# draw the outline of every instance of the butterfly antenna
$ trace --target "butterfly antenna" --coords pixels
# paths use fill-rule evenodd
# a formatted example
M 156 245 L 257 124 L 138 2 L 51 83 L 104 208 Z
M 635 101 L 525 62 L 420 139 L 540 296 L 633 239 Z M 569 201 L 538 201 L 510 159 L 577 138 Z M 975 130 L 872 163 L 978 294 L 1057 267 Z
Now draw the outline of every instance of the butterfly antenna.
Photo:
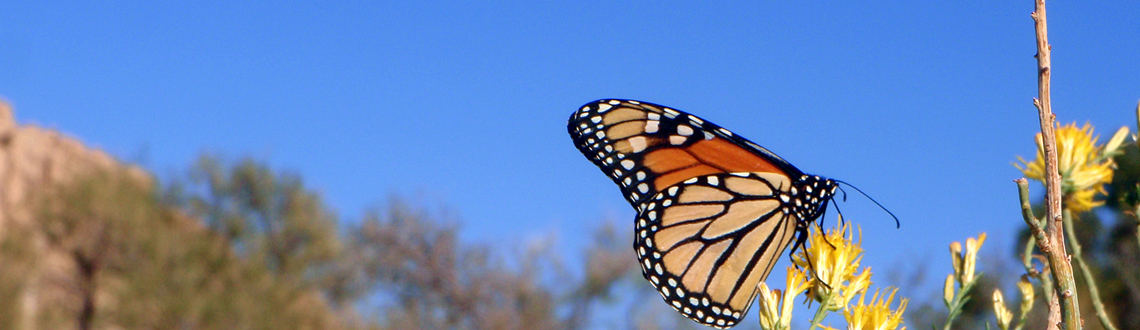
M 854 189 L 858 192 L 866 197 L 879 207 L 890 215 L 896 222 L 896 228 L 900 228 L 901 226 L 898 218 L 890 211 L 881 204 L 864 192 L 855 186 L 849 183 L 843 181 L 837 180 L 833 180 L 839 183 L 844 184 Z

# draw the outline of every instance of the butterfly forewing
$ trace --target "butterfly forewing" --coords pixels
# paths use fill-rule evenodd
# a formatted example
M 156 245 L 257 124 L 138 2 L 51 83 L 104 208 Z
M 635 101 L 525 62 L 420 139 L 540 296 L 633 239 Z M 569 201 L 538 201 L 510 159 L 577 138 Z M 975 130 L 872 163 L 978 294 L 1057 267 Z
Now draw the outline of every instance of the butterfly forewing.
M 660 189 L 697 176 L 731 172 L 774 172 L 799 176 L 799 171 L 770 152 L 750 142 L 744 147 L 738 141 L 746 141 L 735 136 L 727 130 L 689 114 L 663 106 L 643 102 L 623 100 L 599 100 L 584 106 L 571 117 L 568 126 L 569 132 L 579 150 L 606 173 L 620 188 L 633 207 L 638 208 L 639 202 L 657 193 Z

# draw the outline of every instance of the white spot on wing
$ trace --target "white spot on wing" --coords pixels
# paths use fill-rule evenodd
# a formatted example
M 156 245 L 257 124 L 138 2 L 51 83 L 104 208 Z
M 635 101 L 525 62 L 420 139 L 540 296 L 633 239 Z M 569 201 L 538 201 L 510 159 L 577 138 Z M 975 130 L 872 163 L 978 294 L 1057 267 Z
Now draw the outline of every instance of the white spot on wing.
M 632 149 L 632 152 L 637 153 L 641 152 L 647 148 L 647 142 L 645 136 L 638 136 L 628 139 L 628 141 Z
M 669 138 L 670 143 L 674 145 L 679 145 L 683 144 L 687 140 L 685 137 L 677 135 L 671 135 Z
M 645 128 L 645 132 L 648 133 L 656 133 L 659 129 L 659 121 L 655 120 L 650 120 L 646 122 Z
M 633 168 L 635 164 L 635 162 L 631 160 L 627 159 L 621 161 L 621 165 L 626 169 L 628 170 Z
M 685 125 L 679 125 L 677 128 L 678 135 L 679 134 L 683 136 L 689 136 L 693 134 L 694 132 L 692 128 L 692 127 Z

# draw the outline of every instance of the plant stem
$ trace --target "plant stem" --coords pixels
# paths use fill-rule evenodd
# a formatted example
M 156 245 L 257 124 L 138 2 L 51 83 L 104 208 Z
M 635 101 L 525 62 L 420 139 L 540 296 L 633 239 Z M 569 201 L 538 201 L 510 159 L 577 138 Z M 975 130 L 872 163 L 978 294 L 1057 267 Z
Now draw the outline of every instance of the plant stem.
M 1134 213 L 1133 213 L 1137 221 L 1136 226 L 1137 224 L 1135 233 L 1137 246 L 1140 248 L 1140 203 L 1135 208 Z M 1138 112 L 1140 112 L 1140 106 L 1138 106 Z M 1138 117 L 1138 121 L 1140 121 L 1140 117 Z M 1140 145 L 1140 141 L 1138 141 L 1138 145 Z
M 1073 257 L 1081 271 L 1089 291 L 1094 309 L 1102 325 L 1108 330 L 1116 330 L 1109 319 L 1102 303 L 1096 283 L 1089 268 L 1082 255 L 1082 249 L 1077 239 L 1070 210 L 1065 210 L 1063 214 L 1065 230 L 1070 238 L 1069 242 L 1073 251 Z
M 1080 314 L 1076 303 L 1077 299 L 1076 285 L 1068 255 L 1065 250 L 1065 243 L 1061 207 L 1060 175 L 1057 166 L 1057 154 L 1054 130 L 1055 124 L 1055 117 L 1051 110 L 1050 82 L 1051 72 L 1050 46 L 1048 42 L 1045 4 L 1045 0 L 1035 0 L 1035 10 L 1031 15 L 1035 22 L 1037 52 L 1039 96 L 1034 102 L 1038 110 L 1042 136 L 1043 152 L 1045 159 L 1045 169 L 1048 230 L 1052 251 L 1044 252 L 1049 258 L 1053 273 L 1056 280 L 1055 287 L 1059 297 L 1059 306 L 1050 305 L 1050 309 L 1060 309 L 1062 323 L 1065 329 L 1070 330 L 1080 329 Z
M 1038 219 L 1034 216 L 1029 199 L 1028 184 L 1025 178 L 1015 180 L 1018 187 L 1019 195 L 1023 218 L 1029 226 L 1032 234 L 1028 237 L 1022 258 L 1023 264 L 1028 275 L 1038 279 L 1042 285 L 1042 297 L 1047 305 L 1052 301 L 1053 289 L 1053 283 L 1048 274 L 1049 265 L 1047 259 L 1042 261 L 1043 265 L 1042 271 L 1038 271 L 1032 264 L 1033 254 L 1033 246 L 1037 245 L 1041 248 L 1048 248 L 1049 244 L 1047 242 L 1043 244 L 1037 244 L 1037 238 L 1040 237 L 1047 239 L 1044 232 L 1041 228 L 1046 224 L 1044 219 Z
M 820 324 L 828 313 L 826 303 L 821 303 L 814 316 L 811 323 L 809 330 L 813 330 L 819 327 Z
M 944 325 L 943 330 L 950 330 L 951 328 L 952 322 L 960 313 L 965 304 L 969 299 L 968 293 L 972 288 L 981 274 L 977 274 L 962 285 L 956 293 L 948 309 L 948 314 L 946 323 Z

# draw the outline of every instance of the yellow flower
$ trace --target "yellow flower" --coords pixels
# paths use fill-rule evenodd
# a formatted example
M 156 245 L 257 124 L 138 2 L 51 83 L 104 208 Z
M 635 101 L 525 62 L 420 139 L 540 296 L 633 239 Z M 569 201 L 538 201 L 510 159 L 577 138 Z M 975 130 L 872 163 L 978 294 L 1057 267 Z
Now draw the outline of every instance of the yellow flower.
M 857 292 L 864 291 L 870 284 L 870 269 L 866 268 L 862 273 L 856 275 L 863 251 L 858 242 L 854 241 L 854 236 L 848 225 L 844 224 L 824 235 L 818 228 L 813 228 L 808 245 L 798 253 L 793 256 L 793 262 L 800 267 L 814 272 L 808 274 L 810 278 L 810 285 L 809 296 L 824 305 L 826 309 L 833 311 L 844 309 Z
M 1097 147 L 1096 142 L 1099 137 L 1094 137 L 1092 125 L 1087 124 L 1078 129 L 1075 123 L 1056 128 L 1055 135 L 1058 153 L 1058 170 L 1061 176 L 1065 207 L 1075 212 L 1082 212 L 1101 205 L 1104 201 L 1092 201 L 1096 194 L 1106 194 L 1104 184 L 1110 183 L 1113 175 L 1111 155 L 1115 152 L 1127 134 L 1127 128 L 1117 132 L 1109 144 L 1112 149 Z M 1040 132 L 1036 137 L 1038 149 L 1037 158 L 1032 162 L 1026 162 L 1023 158 L 1017 157 L 1026 167 L 1015 164 L 1027 177 L 1044 182 L 1045 180 L 1043 141 Z
M 877 289 L 869 304 L 864 304 L 866 291 L 862 294 L 857 304 L 853 307 L 844 311 L 844 316 L 848 323 L 848 330 L 861 330 L 865 329 L 872 330 L 905 330 L 906 328 L 903 324 L 902 315 L 906 308 L 908 300 L 904 298 L 900 303 L 897 310 L 892 312 L 889 306 L 892 302 L 898 289 L 896 288 L 890 291 L 889 297 L 887 294 L 880 295 L 880 291 Z
M 842 300 L 846 306 L 854 298 L 855 294 L 865 291 L 871 283 L 870 278 L 872 274 L 869 267 L 867 267 L 858 275 L 853 276 L 849 283 L 842 288 Z
M 1017 285 L 1022 295 L 1022 301 L 1020 307 L 1019 314 L 1023 320 L 1028 312 L 1032 309 L 1035 298 L 1035 292 L 1033 287 L 1029 280 L 1027 275 L 1023 275 Z
M 759 311 L 761 328 L 767 330 L 775 330 L 790 329 L 792 310 L 795 297 L 807 290 L 808 286 L 805 273 L 793 267 L 788 267 L 787 271 L 786 290 L 782 294 L 780 290 L 771 290 L 766 284 L 762 282 L 759 289 L 759 300 L 760 306 Z
M 944 286 L 944 296 L 943 296 L 946 306 L 950 307 L 953 302 L 954 297 L 955 293 L 955 285 L 954 287 L 955 280 L 955 276 L 952 274 L 948 274 Z
M 956 279 L 960 288 L 974 279 L 975 272 L 977 253 L 980 248 L 984 243 L 986 237 L 986 233 L 981 233 L 977 239 L 972 238 L 968 238 L 966 244 L 965 251 L 963 254 L 961 242 L 953 242 L 950 247 Z
M 759 286 L 758 295 L 760 323 L 762 329 L 769 330 L 779 330 L 788 329 L 787 325 L 782 323 L 780 309 L 781 302 L 783 295 L 780 290 L 772 290 L 762 281 Z
M 1113 136 L 1105 146 L 1102 156 L 1106 157 L 1109 162 L 1113 160 L 1110 158 L 1123 153 L 1123 151 L 1119 151 L 1119 149 L 1122 145 L 1124 140 L 1129 134 L 1129 128 L 1125 126 L 1119 129 Z
M 1013 317 L 1013 313 L 1005 306 L 1003 296 L 1000 290 L 995 289 L 993 295 L 993 306 L 999 329 L 1008 330 L 1011 321 Z

